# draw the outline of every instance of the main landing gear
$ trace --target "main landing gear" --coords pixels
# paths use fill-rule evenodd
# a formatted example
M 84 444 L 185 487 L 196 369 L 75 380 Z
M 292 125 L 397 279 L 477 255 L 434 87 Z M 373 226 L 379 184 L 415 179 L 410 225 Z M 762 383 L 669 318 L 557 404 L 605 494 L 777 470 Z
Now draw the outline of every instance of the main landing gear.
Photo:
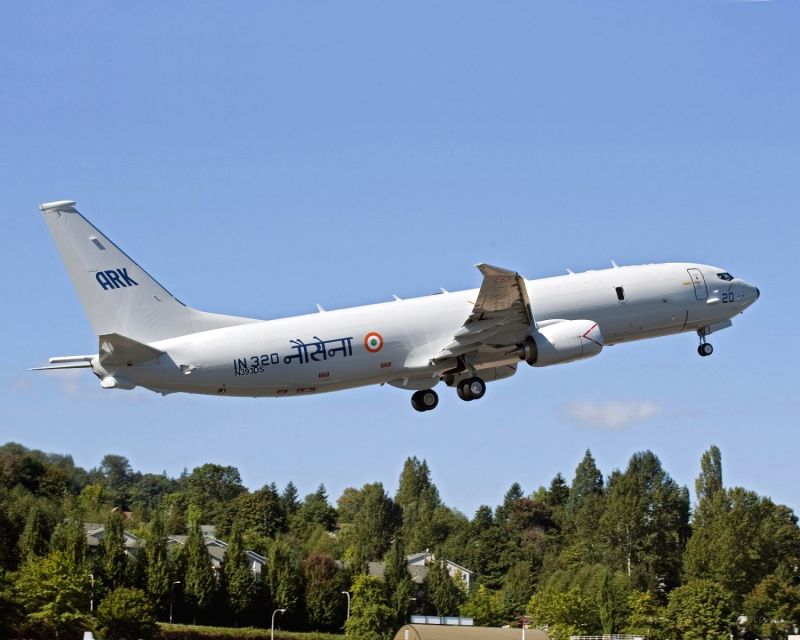
M 700 341 L 697 351 L 700 356 L 705 357 L 710 356 L 713 352 L 713 346 L 709 343 L 706 342 L 706 335 L 708 335 L 709 331 L 707 327 L 702 328 L 697 330 Z
M 414 409 L 421 412 L 432 410 L 438 405 L 438 395 L 433 389 L 427 389 L 425 390 L 421 390 L 416 392 L 412 395 L 411 402 Z
M 486 384 L 480 377 L 471 377 L 459 382 L 456 388 L 458 397 L 465 401 L 470 401 L 480 399 L 485 395 L 486 389 Z

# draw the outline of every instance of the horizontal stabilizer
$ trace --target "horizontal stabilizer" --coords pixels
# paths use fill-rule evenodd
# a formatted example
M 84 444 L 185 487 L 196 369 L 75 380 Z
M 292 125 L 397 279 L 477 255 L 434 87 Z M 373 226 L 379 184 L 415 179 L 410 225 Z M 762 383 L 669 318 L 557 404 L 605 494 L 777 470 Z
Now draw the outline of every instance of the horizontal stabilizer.
M 112 333 L 99 336 L 100 352 L 100 361 L 102 365 L 119 366 L 136 364 L 153 360 L 161 356 L 164 352 L 122 335 Z
M 59 370 L 66 369 L 85 368 L 89 368 L 92 366 L 90 361 L 74 361 L 72 362 L 65 362 L 30 368 L 29 370 L 32 371 Z

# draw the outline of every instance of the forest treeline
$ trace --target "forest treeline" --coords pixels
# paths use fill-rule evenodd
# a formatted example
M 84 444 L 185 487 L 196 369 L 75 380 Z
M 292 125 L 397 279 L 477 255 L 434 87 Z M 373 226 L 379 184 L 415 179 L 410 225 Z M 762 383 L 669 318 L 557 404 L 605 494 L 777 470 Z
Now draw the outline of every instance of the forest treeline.
M 407 458 L 395 490 L 376 483 L 345 489 L 334 503 L 323 485 L 302 499 L 293 484 L 248 490 L 234 467 L 206 463 L 177 478 L 135 471 L 122 455 L 106 455 L 98 467 L 88 471 L 76 466 L 70 456 L 44 453 L 12 443 L 0 447 L 0 637 L 62 637 L 88 626 L 111 638 L 114 619 L 166 620 L 171 609 L 176 621 L 235 626 L 269 626 L 275 609 L 282 629 L 344 632 L 360 640 L 384 640 L 413 613 L 469 616 L 481 625 L 527 624 L 545 629 L 557 640 L 573 635 L 632 633 L 654 639 L 784 638 L 800 626 L 800 531 L 793 511 L 751 491 L 724 485 L 720 450 L 713 446 L 701 456 L 695 502 L 692 506 L 688 489 L 675 483 L 652 451 L 635 452 L 625 469 L 602 474 L 588 450 L 569 478 L 559 475 L 530 493 L 514 482 L 497 505 L 482 505 L 470 518 L 443 503 L 425 460 Z M 214 524 L 217 537 L 229 544 L 221 570 L 213 571 L 201 531 L 200 524 Z M 422 585 L 411 581 L 405 556 L 428 549 L 436 556 Z M 84 526 L 87 521 L 106 525 L 101 545 L 88 548 Z M 440 562 L 449 560 L 474 572 L 469 589 Z M 143 538 L 146 544 L 133 556 L 124 552 L 123 529 Z M 267 560 L 261 575 L 252 572 L 245 550 L 255 551 Z M 368 576 L 369 562 L 385 562 L 383 578 Z M 167 545 L 167 535 L 187 534 L 185 545 Z M 150 621 L 139 637 L 156 632 Z

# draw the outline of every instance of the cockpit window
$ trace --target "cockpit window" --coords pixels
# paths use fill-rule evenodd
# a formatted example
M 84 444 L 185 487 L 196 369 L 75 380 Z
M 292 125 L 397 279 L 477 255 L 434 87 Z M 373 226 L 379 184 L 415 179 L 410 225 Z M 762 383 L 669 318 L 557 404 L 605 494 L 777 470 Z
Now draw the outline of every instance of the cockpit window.
M 734 278 L 730 273 L 726 272 L 721 272 L 723 273 L 718 273 L 717 275 L 721 280 L 728 281 L 732 281 Z

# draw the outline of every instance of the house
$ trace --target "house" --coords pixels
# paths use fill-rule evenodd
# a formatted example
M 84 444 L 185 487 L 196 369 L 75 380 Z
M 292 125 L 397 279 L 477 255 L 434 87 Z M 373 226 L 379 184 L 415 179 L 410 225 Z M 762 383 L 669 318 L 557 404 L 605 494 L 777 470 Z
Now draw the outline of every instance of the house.
M 86 534 L 86 541 L 90 549 L 102 546 L 105 535 L 105 525 L 97 523 L 84 523 L 84 530 Z M 145 545 L 145 540 L 127 531 L 123 531 L 124 545 L 126 555 L 135 557 L 140 550 Z
M 431 565 L 436 562 L 435 555 L 428 550 L 406 556 L 407 564 L 407 569 L 412 581 L 416 584 L 420 584 L 425 581 Z M 473 580 L 474 572 L 456 563 L 449 560 L 443 560 L 451 579 L 460 580 L 466 590 L 469 591 Z M 375 577 L 383 578 L 385 574 L 385 563 L 381 562 L 370 562 L 368 565 L 368 574 Z
M 213 536 L 204 535 L 204 542 L 211 561 L 212 567 L 215 572 L 219 571 L 223 563 L 229 544 Z M 246 550 L 245 554 L 247 558 L 250 569 L 256 576 L 261 575 L 266 565 L 266 558 L 263 556 L 251 550 Z M 173 535 L 168 537 L 167 542 L 168 547 L 180 547 L 186 544 L 189 536 L 185 535 Z
M 206 548 L 209 555 L 212 567 L 216 573 L 221 567 L 229 544 L 213 536 L 215 532 L 214 527 L 209 525 L 201 527 Z M 87 543 L 90 549 L 102 546 L 105 533 L 105 526 L 98 523 L 84 523 Z M 125 554 L 134 558 L 145 545 L 145 540 L 127 531 L 123 531 Z M 257 576 L 261 574 L 266 564 L 266 558 L 251 550 L 246 550 L 245 552 L 251 571 Z M 167 547 L 177 548 L 185 545 L 188 539 L 188 535 L 175 535 L 167 537 Z

